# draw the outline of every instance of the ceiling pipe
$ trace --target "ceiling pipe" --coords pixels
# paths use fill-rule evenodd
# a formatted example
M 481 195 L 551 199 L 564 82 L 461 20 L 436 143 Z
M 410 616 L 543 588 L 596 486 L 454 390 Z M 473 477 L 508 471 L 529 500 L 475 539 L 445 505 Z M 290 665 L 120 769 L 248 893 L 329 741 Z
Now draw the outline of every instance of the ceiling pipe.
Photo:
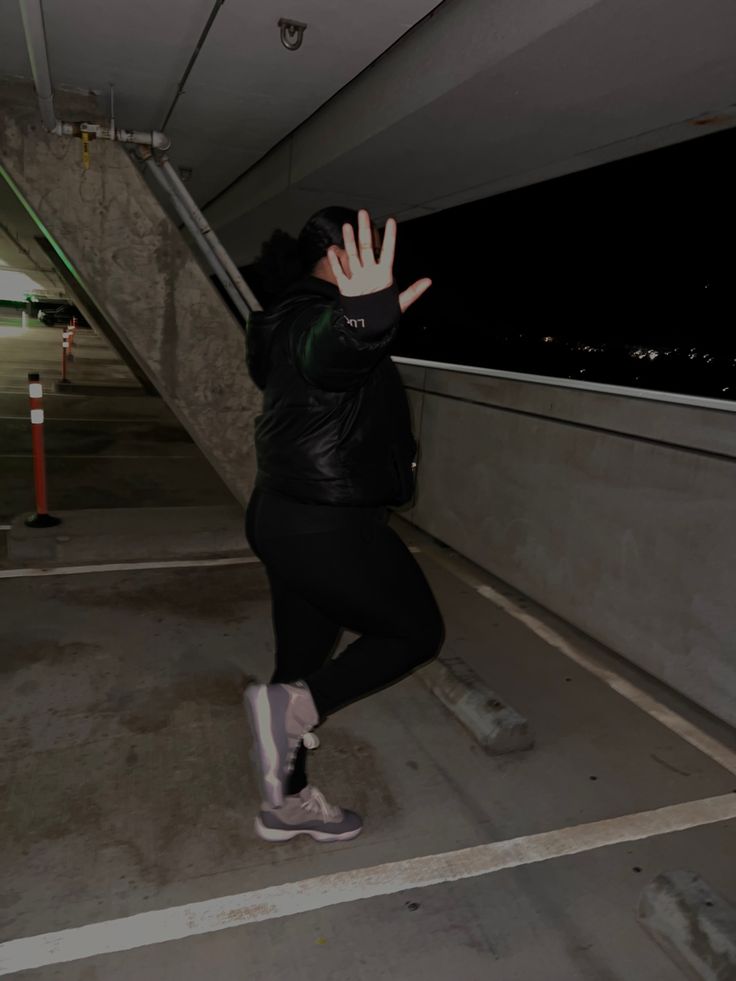
M 72 123 L 60 121 L 56 116 L 50 74 L 41 0 L 19 0 L 30 62 L 43 123 L 50 133 L 61 136 L 89 137 L 139 145 L 139 156 L 144 160 L 162 189 L 170 196 L 175 208 L 225 289 L 246 321 L 251 312 L 262 309 L 257 300 L 166 156 L 155 157 L 152 150 L 167 151 L 172 143 L 163 132 L 117 129 L 112 118 L 109 126 L 95 123 Z
M 148 171 L 171 201 L 174 208 L 225 290 L 246 323 L 252 310 L 228 275 L 222 263 L 199 228 L 193 216 L 187 209 L 168 180 L 162 168 L 149 148 L 139 147 L 137 152 L 140 159 L 144 161 Z
M 180 98 L 184 93 L 184 87 L 189 77 L 206 41 L 215 20 L 225 0 L 215 0 L 215 2 L 206 24 L 198 40 L 194 51 L 178 84 L 176 93 L 167 113 L 161 125 L 161 129 L 165 129 L 177 105 Z
M 20 8 L 29 58 L 43 124 L 50 133 L 60 136 L 81 136 L 86 133 L 89 137 L 150 146 L 163 150 L 168 149 L 172 143 L 165 134 L 157 131 L 126 130 L 94 123 L 71 123 L 60 121 L 55 113 L 53 90 L 51 81 L 41 0 L 20 0 Z
M 56 132 L 60 124 L 56 117 L 45 40 L 45 34 L 41 1 L 21 0 L 20 7 L 27 48 L 42 119 L 45 127 L 51 132 Z
M 173 192 L 182 203 L 191 217 L 197 228 L 198 232 L 210 246 L 233 283 L 247 304 L 251 311 L 257 311 L 262 309 L 255 296 L 250 289 L 224 247 L 221 243 L 182 181 L 179 175 L 165 155 L 157 159 L 157 163 L 165 176 Z

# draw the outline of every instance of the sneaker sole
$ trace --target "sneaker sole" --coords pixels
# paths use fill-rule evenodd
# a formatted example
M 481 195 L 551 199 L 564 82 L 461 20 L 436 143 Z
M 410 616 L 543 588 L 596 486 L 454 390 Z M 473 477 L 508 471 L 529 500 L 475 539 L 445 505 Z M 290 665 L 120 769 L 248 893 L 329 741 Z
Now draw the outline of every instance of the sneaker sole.
M 292 839 L 301 834 L 308 835 L 318 842 L 324 842 L 347 841 L 355 838 L 362 832 L 362 826 L 354 830 L 341 833 L 322 832 L 315 829 L 301 829 L 297 828 L 286 830 L 267 828 L 257 816 L 254 823 L 256 834 L 262 839 L 269 842 L 284 842 Z
M 281 767 L 281 755 L 275 741 L 272 725 L 273 717 L 266 684 L 248 687 L 244 695 L 244 700 L 253 738 L 255 761 L 261 778 L 262 792 L 265 801 L 273 808 L 282 807 L 284 798 L 283 785 L 279 775 Z

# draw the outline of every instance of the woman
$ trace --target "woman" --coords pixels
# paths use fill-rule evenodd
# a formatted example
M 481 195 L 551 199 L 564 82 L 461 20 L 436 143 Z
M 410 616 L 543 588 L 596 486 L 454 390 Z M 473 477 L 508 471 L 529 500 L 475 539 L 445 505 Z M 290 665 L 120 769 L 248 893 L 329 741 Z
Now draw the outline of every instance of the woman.
M 245 699 L 251 721 L 263 798 L 255 829 L 264 840 L 283 841 L 305 833 L 320 841 L 346 840 L 359 834 L 363 824 L 357 814 L 332 805 L 307 781 L 305 736 L 326 718 L 345 705 L 399 680 L 437 655 L 443 638 L 443 623 L 431 590 L 413 556 L 388 524 L 388 507 L 405 504 L 412 497 L 415 450 L 406 395 L 389 351 L 401 314 L 432 285 L 428 279 L 419 280 L 400 295 L 392 277 L 397 222 L 389 218 L 379 259 L 368 212 L 329 207 L 312 216 L 299 235 L 298 249 L 303 275 L 266 314 L 254 314 L 248 325 L 248 366 L 255 383 L 264 391 L 263 411 L 256 421 L 257 479 L 247 512 L 247 537 L 255 554 L 262 560 L 270 580 L 277 666 L 270 684 L 249 686 Z M 361 635 L 337 658 L 331 657 L 343 628 Z

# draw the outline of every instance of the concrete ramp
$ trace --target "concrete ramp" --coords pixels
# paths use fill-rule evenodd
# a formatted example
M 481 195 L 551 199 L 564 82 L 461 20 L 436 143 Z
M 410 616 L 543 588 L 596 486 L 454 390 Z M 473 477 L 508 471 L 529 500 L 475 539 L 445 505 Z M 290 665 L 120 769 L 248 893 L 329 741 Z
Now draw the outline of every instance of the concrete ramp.
M 0 165 L 42 224 L 43 232 L 67 263 L 67 269 L 104 318 L 108 328 L 160 394 L 238 500 L 246 500 L 255 470 L 251 423 L 260 406 L 259 394 L 246 375 L 244 332 L 223 303 L 182 234 L 149 189 L 135 163 L 121 145 L 104 141 L 90 142 L 90 167 L 83 167 L 81 140 L 47 135 L 41 123 L 32 86 L 24 83 L 0 83 Z M 94 121 L 98 116 L 93 99 L 75 96 L 59 97 L 59 112 L 65 118 Z

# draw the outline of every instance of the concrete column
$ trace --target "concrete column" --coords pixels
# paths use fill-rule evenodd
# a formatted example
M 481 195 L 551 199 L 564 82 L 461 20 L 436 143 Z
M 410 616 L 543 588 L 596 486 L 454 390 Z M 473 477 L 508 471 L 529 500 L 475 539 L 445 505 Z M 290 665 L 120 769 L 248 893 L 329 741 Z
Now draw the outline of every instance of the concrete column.
M 0 163 L 65 257 L 75 277 L 126 350 L 156 388 L 239 501 L 247 499 L 255 468 L 252 434 L 252 419 L 260 408 L 260 394 L 246 377 L 244 331 L 232 316 L 181 234 L 154 196 L 123 145 L 100 140 L 90 146 L 90 169 L 83 170 L 79 140 L 51 136 L 42 127 L 32 86 L 24 83 L 0 83 Z M 94 100 L 59 94 L 59 115 L 95 120 Z

